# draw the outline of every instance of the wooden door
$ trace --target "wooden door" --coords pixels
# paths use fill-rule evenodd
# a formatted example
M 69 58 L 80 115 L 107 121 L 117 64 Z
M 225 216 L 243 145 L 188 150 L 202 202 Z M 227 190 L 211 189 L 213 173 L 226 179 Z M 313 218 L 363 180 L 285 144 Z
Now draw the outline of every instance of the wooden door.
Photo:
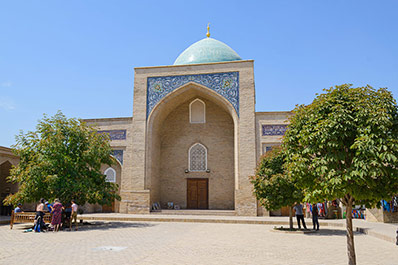
M 115 202 L 111 202 L 113 203 L 110 205 L 102 205 L 102 212 L 105 213 L 111 213 L 115 212 Z
M 187 179 L 187 208 L 190 209 L 208 209 L 208 179 Z
M 291 207 L 288 206 L 284 206 L 286 207 L 282 207 L 281 210 L 281 216 L 289 216 L 289 208 Z

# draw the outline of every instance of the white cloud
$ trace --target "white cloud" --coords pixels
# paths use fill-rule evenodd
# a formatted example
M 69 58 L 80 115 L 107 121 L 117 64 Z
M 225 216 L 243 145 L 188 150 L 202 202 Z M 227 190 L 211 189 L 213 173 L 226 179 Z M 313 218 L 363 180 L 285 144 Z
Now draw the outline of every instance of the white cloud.
M 12 82 L 10 81 L 4 81 L 6 82 L 2 82 L 0 86 L 3 87 L 11 87 L 12 86 Z
M 14 101 L 8 98 L 0 97 L 0 109 L 3 109 L 7 111 L 11 111 L 15 109 L 16 108 L 15 105 Z

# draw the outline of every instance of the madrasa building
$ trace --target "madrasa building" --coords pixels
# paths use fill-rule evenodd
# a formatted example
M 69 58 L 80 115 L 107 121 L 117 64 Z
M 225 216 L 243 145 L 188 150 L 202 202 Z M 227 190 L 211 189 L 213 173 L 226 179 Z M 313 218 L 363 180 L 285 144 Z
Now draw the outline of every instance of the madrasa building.
M 178 56 L 173 65 L 135 68 L 134 83 L 133 116 L 125 118 L 86 119 L 87 123 L 95 125 L 100 132 L 109 134 L 114 155 L 119 162 L 115 165 L 101 167 L 108 180 L 119 184 L 121 201 L 116 201 L 110 207 L 92 208 L 92 211 L 131 213 L 148 213 L 158 208 L 228 210 L 239 216 L 269 215 L 258 203 L 253 194 L 253 187 L 248 176 L 254 175 L 257 162 L 262 154 L 279 145 L 286 128 L 287 120 L 291 112 L 255 112 L 255 101 L 254 60 L 243 59 L 228 45 L 211 37 L 208 31 L 207 37 L 191 45 Z M 16 158 L 12 157 L 13 161 L 1 162 L 9 168 Z M 5 188 L 9 184 L 5 183 L 0 187 Z M 0 192 L 6 195 L 6 190 Z

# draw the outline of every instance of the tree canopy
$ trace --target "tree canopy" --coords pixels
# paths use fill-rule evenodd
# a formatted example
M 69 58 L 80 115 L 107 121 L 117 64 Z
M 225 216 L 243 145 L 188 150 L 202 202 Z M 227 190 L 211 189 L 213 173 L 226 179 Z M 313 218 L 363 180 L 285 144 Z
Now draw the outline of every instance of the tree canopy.
M 318 95 L 311 104 L 306 106 L 302 105 L 296 107 L 283 141 L 283 145 L 286 151 L 286 169 L 304 192 L 306 201 L 330 200 L 340 198 L 347 208 L 347 217 L 349 264 L 355 264 L 355 253 L 352 229 L 351 212 L 353 203 L 364 204 L 369 207 L 377 205 L 381 199 L 389 198 L 398 191 L 398 110 L 396 102 L 391 93 L 387 89 L 383 88 L 376 90 L 370 86 L 354 88 L 348 84 L 325 89 L 325 93 Z
M 357 201 L 368 206 L 374 206 L 382 199 L 390 198 L 392 194 L 398 191 L 398 113 L 396 103 L 391 93 L 383 88 L 376 90 L 369 86 L 356 88 L 352 88 L 351 85 L 343 85 L 325 90 L 325 94 L 318 95 L 309 106 L 302 105 L 295 108 L 289 127 L 284 138 L 284 145 L 287 151 L 287 162 L 288 170 L 304 189 L 307 200 L 332 199 L 339 198 L 346 199 L 353 198 Z
M 286 174 L 283 167 L 285 159 L 285 155 L 280 147 L 274 147 L 272 151 L 266 152 L 261 158 L 256 170 L 256 174 L 251 181 L 254 186 L 254 193 L 262 205 L 268 210 L 277 210 L 285 206 L 290 206 L 298 201 L 300 202 L 303 198 L 302 193 L 297 189 L 295 184 L 292 180 L 291 177 Z
M 20 157 L 20 164 L 11 170 L 8 180 L 14 183 L 20 183 L 18 192 L 7 197 L 4 202 L 11 204 L 36 201 L 43 197 L 49 200 L 57 198 L 64 202 L 69 202 L 73 198 L 80 204 L 87 202 L 91 203 L 110 204 L 115 198 L 120 199 L 117 194 L 118 188 L 117 184 L 105 182 L 105 176 L 99 171 L 102 164 L 112 165 L 115 161 L 111 156 L 111 149 L 108 135 L 98 134 L 96 130 L 83 122 L 73 118 L 69 119 L 60 112 L 52 117 L 45 116 L 38 124 L 35 132 L 21 133 L 16 137 L 16 143 L 13 147 L 14 153 Z
M 250 179 L 254 187 L 254 194 L 261 204 L 268 210 L 277 210 L 288 205 L 290 208 L 290 229 L 293 229 L 292 214 L 292 205 L 296 202 L 301 202 L 303 198 L 303 194 L 297 187 L 295 183 L 285 170 L 284 165 L 286 156 L 284 151 L 279 147 L 274 147 L 272 151 L 267 152 L 261 157 L 256 170 L 256 175 Z

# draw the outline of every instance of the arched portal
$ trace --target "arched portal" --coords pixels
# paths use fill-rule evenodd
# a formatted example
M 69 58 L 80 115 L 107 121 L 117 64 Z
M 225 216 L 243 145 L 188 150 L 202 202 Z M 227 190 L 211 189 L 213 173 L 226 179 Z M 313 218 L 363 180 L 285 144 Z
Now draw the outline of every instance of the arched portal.
M 200 180 L 205 180 L 208 184 L 207 197 L 209 209 L 234 209 L 234 195 L 236 183 L 235 179 L 237 175 L 237 142 L 237 128 L 238 116 L 232 105 L 221 96 L 209 89 L 198 84 L 190 83 L 169 94 L 157 104 L 149 115 L 147 122 L 147 157 L 145 186 L 150 192 L 151 205 L 155 202 L 159 202 L 163 209 L 170 202 L 183 208 L 187 208 L 187 202 L 189 199 L 188 182 L 192 185 L 200 185 Z M 206 147 L 206 157 L 207 161 L 206 170 L 190 170 L 189 163 L 189 149 L 197 143 Z M 203 123 L 190 123 L 190 104 L 196 100 L 200 100 L 206 108 L 206 118 Z M 196 178 L 199 184 L 192 184 Z M 201 192 L 200 187 L 194 192 Z
M 7 178 L 9 177 L 11 168 L 12 168 L 12 165 L 10 161 L 6 160 L 6 161 L 0 164 L 0 215 L 11 215 L 12 207 L 13 206 L 7 206 L 3 204 L 3 199 L 10 194 L 15 193 L 18 191 L 18 184 L 16 183 L 12 183 L 8 182 Z

